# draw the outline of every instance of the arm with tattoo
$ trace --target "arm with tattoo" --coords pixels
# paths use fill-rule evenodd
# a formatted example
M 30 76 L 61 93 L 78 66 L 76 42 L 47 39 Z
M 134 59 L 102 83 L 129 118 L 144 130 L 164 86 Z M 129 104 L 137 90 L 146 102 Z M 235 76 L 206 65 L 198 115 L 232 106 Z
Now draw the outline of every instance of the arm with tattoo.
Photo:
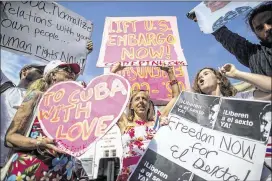
M 34 108 L 36 104 L 39 100 L 41 93 L 39 92 L 34 92 L 34 91 L 26 95 L 21 105 L 16 113 L 10 126 L 6 134 L 6 144 L 8 147 L 17 148 L 25 150 L 29 150 L 34 149 L 37 147 L 37 140 L 24 136 L 24 132 L 28 129 L 31 119 Z

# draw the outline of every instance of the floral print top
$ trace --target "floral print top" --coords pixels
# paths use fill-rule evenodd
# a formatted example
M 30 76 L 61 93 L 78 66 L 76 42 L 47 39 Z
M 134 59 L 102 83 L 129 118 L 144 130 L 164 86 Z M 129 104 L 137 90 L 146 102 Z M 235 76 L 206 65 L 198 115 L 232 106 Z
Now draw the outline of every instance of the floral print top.
M 15 152 L 12 158 L 12 161 L 4 181 L 70 181 L 77 180 L 84 181 L 89 179 L 79 160 L 72 156 L 64 154 L 57 154 L 49 150 L 44 151 L 41 153 L 36 150 L 31 151 L 21 151 Z M 36 139 L 36 138 L 45 136 L 43 132 L 37 119 L 36 118 L 33 125 L 30 133 L 30 137 Z
M 136 125 L 136 126 L 127 127 L 123 135 L 122 136 L 123 156 L 123 166 L 121 171 L 117 179 L 117 181 L 127 181 L 129 177 L 130 174 L 132 173 L 136 166 L 139 160 L 144 153 L 149 144 L 157 130 L 158 129 L 154 129 L 154 126 L 147 126 L 145 125 L 146 121 L 135 121 Z
M 145 122 L 143 121 L 136 121 L 136 124 L 139 126 L 132 127 L 128 127 L 122 137 L 123 153 L 123 158 L 125 158 L 133 156 L 142 156 L 149 143 L 153 137 L 156 132 L 153 128 L 153 126 L 145 126 Z

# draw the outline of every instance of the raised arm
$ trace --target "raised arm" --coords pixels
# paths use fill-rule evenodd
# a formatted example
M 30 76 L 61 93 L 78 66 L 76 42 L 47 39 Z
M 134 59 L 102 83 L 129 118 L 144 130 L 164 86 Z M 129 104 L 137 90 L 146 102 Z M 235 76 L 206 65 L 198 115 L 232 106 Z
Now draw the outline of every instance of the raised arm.
M 177 82 L 174 72 L 173 67 L 169 68 L 170 67 L 162 67 L 160 68 L 168 73 L 168 78 L 169 76 L 170 83 L 172 90 L 172 99 L 170 101 L 165 107 L 162 111 L 161 114 L 162 117 L 167 116 L 174 105 L 180 93 L 180 88 L 178 84 L 178 80 Z
M 222 74 L 226 75 L 228 77 L 241 80 L 249 83 L 253 85 L 259 89 L 265 92 L 270 92 L 271 94 L 272 88 L 272 78 L 268 76 L 257 74 L 252 73 L 244 72 L 237 70 L 235 66 L 232 64 L 225 64 L 220 70 Z
M 213 33 L 212 33 L 217 41 L 221 43 L 223 47 L 227 50 L 237 58 L 239 62 L 247 67 L 249 67 L 249 59 L 252 54 L 257 51 L 258 46 L 257 48 L 258 45 L 253 44 L 248 41 L 244 38 L 237 34 L 229 30 L 228 29 L 227 27 L 223 26 Z
M 120 65 L 122 64 L 119 62 L 115 64 L 111 67 L 111 73 L 117 73 L 117 72 L 122 70 L 126 67 Z
M 32 116 L 34 108 L 39 99 L 41 95 L 40 93 L 32 91 L 24 99 L 15 116 L 6 134 L 5 144 L 9 147 L 22 150 L 32 150 L 37 148 L 38 147 L 46 147 L 54 150 L 60 152 L 53 144 L 53 140 L 46 138 L 40 140 L 27 137 L 23 135 L 27 130 L 29 126 L 28 126 L 31 120 L 30 120 Z
M 122 135 L 123 135 L 124 132 L 127 126 L 127 121 L 128 121 L 125 113 L 122 113 L 122 114 L 117 123 L 118 126 Z
M 257 50 L 258 46 L 258 45 L 253 44 L 248 41 L 244 38 L 237 34 L 231 31 L 225 26 L 223 26 L 216 31 L 212 33 L 217 41 L 222 44 L 222 46 L 237 58 L 240 63 L 247 67 L 249 67 L 249 57 Z M 195 12 L 191 12 L 187 14 L 187 17 L 195 22 L 197 22 L 197 18 L 196 17 Z

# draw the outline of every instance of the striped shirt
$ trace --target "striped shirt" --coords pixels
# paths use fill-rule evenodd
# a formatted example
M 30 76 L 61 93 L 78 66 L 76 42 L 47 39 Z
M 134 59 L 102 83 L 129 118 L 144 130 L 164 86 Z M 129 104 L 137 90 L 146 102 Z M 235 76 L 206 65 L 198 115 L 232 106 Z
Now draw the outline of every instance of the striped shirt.
M 226 49 L 237 58 L 240 63 L 247 67 L 249 67 L 252 73 L 260 74 L 268 76 L 272 76 L 272 45 L 256 44 L 251 43 L 244 38 L 237 34 L 232 32 L 229 30 L 224 26 L 223 27 L 219 29 L 215 32 L 213 34 L 218 42 L 220 42 L 223 46 Z

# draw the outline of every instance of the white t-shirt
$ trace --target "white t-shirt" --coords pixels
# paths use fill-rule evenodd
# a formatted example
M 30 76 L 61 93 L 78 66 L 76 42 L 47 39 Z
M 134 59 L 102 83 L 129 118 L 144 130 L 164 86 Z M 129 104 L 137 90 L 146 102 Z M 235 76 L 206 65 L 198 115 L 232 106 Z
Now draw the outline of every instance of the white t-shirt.
M 4 146 L 5 137 L 7 130 L 9 127 L 18 108 L 21 104 L 23 100 L 24 96 L 26 92 L 26 89 L 15 87 L 11 87 L 1 94 L 1 141 L 0 145 L 1 151 L 0 149 L 1 154 L 0 161 L 0 167 L 3 167 L 6 160 L 10 149 Z M 9 79 L 1 72 L 1 85 L 5 82 L 9 81 Z

